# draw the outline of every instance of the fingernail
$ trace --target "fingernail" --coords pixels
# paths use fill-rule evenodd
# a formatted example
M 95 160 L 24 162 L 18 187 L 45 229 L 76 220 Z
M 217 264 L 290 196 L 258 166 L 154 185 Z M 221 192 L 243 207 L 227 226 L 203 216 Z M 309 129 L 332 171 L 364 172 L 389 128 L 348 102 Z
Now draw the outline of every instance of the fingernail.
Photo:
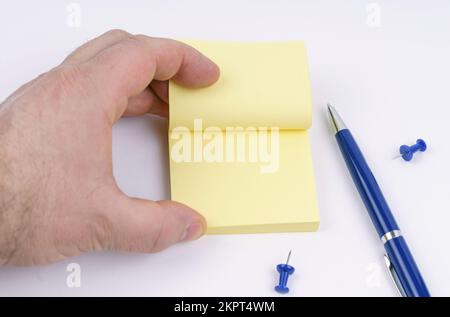
M 195 222 L 187 227 L 181 239 L 183 241 L 188 241 L 195 240 L 201 237 L 204 233 L 205 229 L 203 224 L 198 222 Z

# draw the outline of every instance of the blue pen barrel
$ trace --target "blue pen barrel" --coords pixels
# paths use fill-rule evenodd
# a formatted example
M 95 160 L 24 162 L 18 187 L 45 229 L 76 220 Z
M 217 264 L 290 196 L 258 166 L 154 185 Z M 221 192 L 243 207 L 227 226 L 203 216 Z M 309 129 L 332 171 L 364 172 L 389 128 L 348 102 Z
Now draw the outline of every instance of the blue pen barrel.
M 384 246 L 388 257 L 392 264 L 396 268 L 395 272 L 400 282 L 407 297 L 429 297 L 430 294 L 423 279 L 411 253 L 403 237 L 397 237 L 386 242 Z
M 398 226 L 383 195 L 381 190 L 377 182 L 363 156 L 351 133 L 348 129 L 340 130 L 336 135 L 336 138 L 353 180 L 366 207 L 377 232 L 380 238 L 386 233 L 395 230 L 399 230 Z
M 365 205 L 372 221 L 380 238 L 395 231 L 399 232 L 399 228 L 376 180 L 362 154 L 351 133 L 348 129 L 343 129 L 336 133 L 336 138 L 346 163 L 354 182 Z M 424 281 L 405 241 L 403 237 L 399 235 L 386 239 L 384 246 L 389 259 L 406 296 L 411 297 L 426 297 L 430 296 Z

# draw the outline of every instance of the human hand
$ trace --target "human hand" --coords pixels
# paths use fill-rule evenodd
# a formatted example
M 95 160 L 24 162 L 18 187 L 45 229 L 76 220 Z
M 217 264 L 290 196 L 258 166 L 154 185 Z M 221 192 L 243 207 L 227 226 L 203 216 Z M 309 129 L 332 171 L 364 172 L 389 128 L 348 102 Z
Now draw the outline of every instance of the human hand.
M 204 233 L 206 224 L 202 216 L 185 205 L 170 201 L 151 201 L 127 197 L 118 187 L 112 174 L 112 126 L 121 117 L 151 113 L 164 116 L 168 114 L 167 80 L 172 79 L 183 85 L 195 88 L 210 85 L 219 78 L 219 70 L 216 65 L 193 48 L 175 41 L 130 34 L 114 29 L 83 45 L 66 58 L 62 64 L 26 84 L 5 100 L 0 109 L 0 265 L 34 265 L 51 263 L 89 251 L 118 250 L 137 252 L 157 252 L 177 242 L 196 239 Z

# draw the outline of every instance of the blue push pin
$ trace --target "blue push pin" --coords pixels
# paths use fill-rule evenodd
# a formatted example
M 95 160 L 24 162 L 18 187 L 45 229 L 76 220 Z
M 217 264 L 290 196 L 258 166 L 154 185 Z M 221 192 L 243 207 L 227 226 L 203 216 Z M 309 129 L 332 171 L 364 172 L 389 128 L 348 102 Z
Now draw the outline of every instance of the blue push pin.
M 400 155 L 397 157 L 402 157 L 404 160 L 408 162 L 412 160 L 415 153 L 419 151 L 424 152 L 427 150 L 427 146 L 424 140 L 420 139 L 418 139 L 415 144 L 411 146 L 403 145 L 400 148 Z
M 280 275 L 279 280 L 279 285 L 276 286 L 275 289 L 278 293 L 285 294 L 289 292 L 289 288 L 287 287 L 287 283 L 289 276 L 293 274 L 295 270 L 295 268 L 289 265 L 289 261 L 291 256 L 291 250 L 288 255 L 286 263 L 277 265 L 277 271 L 278 271 Z

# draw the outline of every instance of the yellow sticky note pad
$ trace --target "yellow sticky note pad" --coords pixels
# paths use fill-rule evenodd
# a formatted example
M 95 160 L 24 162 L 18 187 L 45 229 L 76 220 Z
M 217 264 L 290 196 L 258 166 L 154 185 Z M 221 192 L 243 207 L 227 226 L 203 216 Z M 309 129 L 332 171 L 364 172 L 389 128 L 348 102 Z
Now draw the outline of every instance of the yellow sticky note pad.
M 199 89 L 188 89 L 171 82 L 169 88 L 170 113 L 169 140 L 171 184 L 171 198 L 191 206 L 206 217 L 209 234 L 317 231 L 319 224 L 319 218 L 308 132 L 311 122 L 311 90 L 309 80 L 305 47 L 302 42 L 246 43 L 198 41 L 187 41 L 218 64 L 221 70 L 221 76 L 218 82 L 211 87 Z

